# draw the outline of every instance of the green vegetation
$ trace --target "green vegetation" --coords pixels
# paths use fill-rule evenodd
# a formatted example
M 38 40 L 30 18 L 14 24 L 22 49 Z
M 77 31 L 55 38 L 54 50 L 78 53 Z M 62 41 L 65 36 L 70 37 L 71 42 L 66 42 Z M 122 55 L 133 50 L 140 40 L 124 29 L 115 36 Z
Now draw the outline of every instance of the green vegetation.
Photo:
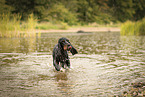
M 35 28 L 36 29 L 44 29 L 42 30 L 51 29 L 68 29 L 69 27 L 86 26 L 100 27 L 104 26 L 106 27 L 110 26 L 112 27 L 117 25 L 123 22 L 130 21 L 139 21 L 145 17 L 145 1 L 143 0 L 0 0 L 0 23 L 1 21 L 0 28 L 0 37 L 11 37 L 16 36 L 16 37 L 20 36 L 20 32 L 24 32 L 25 30 L 25 36 L 29 35 L 29 32 L 33 33 Z M 140 28 L 139 29 L 140 30 L 145 28 L 141 28 L 145 24 L 139 24 Z M 138 22 L 134 22 L 136 26 L 136 23 L 140 23 Z M 128 22 L 129 25 L 133 24 Z M 138 31 L 134 31 L 135 34 Z M 123 28 L 126 29 L 130 29 L 128 28 Z M 144 32 L 139 32 L 142 33 Z
M 37 26 L 36 24 L 35 29 L 47 30 L 52 29 L 68 29 L 69 27 L 70 26 L 66 23 L 62 22 L 56 24 L 49 22 L 43 22 L 41 23 L 37 23 Z
M 49 23 L 51 22 L 46 22 L 38 23 L 38 21 L 34 16 L 33 14 L 30 14 L 28 17 L 27 21 L 23 22 L 25 21 L 21 21 L 21 17 L 20 15 L 16 15 L 15 13 L 15 15 L 8 13 L 10 14 L 4 14 L 0 16 L 0 22 L 1 20 L 0 29 L 0 37 L 16 37 L 25 36 L 23 37 L 31 36 L 35 36 L 36 32 L 35 31 L 36 29 L 40 30 L 41 28 L 41 30 L 56 29 L 67 29 L 69 27 L 67 23 L 61 22 L 56 23 L 58 24 Z
M 20 18 L 22 18 L 18 15 L 3 14 L 0 16 L 0 22 L 1 20 L 0 27 L 0 37 L 9 37 L 18 36 L 18 32 L 16 32 L 20 30 Z
M 121 35 L 145 35 L 145 18 L 136 22 L 128 21 L 122 24 L 121 29 Z
M 6 9 L 10 9 L 12 10 L 8 10 L 12 13 L 19 14 L 22 16 L 22 20 L 25 20 L 31 13 L 35 14 L 33 15 L 38 18 L 38 21 L 58 22 L 59 21 L 67 23 L 68 25 L 85 24 L 91 23 L 104 24 L 108 24 L 111 22 L 123 22 L 127 20 L 138 20 L 142 19 L 145 15 L 145 2 L 144 0 L 2 0 L 3 2 L 2 10 Z
M 35 31 L 33 31 L 37 22 L 34 18 L 32 13 L 31 15 L 30 13 L 30 17 L 29 15 L 27 22 L 25 22 L 21 23 L 21 16 L 19 15 L 12 14 L 8 13 L 10 14 L 4 14 L 0 16 L 0 22 L 1 20 L 0 29 L 0 37 L 20 37 L 20 34 L 22 33 L 19 33 L 24 31 L 24 33 L 25 31 L 24 36 L 28 36 L 33 35 L 31 34 Z

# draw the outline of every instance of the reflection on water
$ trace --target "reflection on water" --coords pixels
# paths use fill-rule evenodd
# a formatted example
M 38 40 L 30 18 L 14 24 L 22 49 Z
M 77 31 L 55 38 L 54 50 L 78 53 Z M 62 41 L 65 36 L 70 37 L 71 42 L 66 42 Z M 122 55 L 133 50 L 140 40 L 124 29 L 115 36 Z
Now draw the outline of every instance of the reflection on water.
M 118 95 L 129 88 L 132 83 L 145 80 L 145 36 L 120 36 L 120 34 L 116 32 L 111 33 L 105 32 L 100 33 L 89 33 L 85 34 L 71 33 L 51 33 L 47 34 L 45 33 L 40 36 L 42 37 L 30 38 L 0 38 L 0 96 L 35 96 L 59 96 L 57 97 L 64 96 L 72 97 L 89 96 L 109 96 Z M 64 72 L 59 72 L 55 71 L 52 65 L 52 50 L 57 41 L 61 37 L 66 37 L 70 40 L 74 47 L 78 49 L 79 54 L 74 56 L 70 55 L 70 59 L 72 68 Z

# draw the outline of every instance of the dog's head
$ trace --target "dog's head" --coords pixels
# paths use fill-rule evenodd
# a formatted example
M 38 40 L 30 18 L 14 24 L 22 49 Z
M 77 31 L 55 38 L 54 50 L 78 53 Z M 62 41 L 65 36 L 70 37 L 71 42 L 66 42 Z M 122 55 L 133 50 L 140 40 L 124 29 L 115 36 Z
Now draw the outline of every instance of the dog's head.
M 63 49 L 64 50 L 70 50 L 72 48 L 70 43 L 68 39 L 66 38 L 60 38 L 58 42 L 58 43 Z
M 62 39 L 61 37 L 58 41 L 59 46 L 61 49 L 70 51 L 73 55 L 79 53 L 77 51 L 71 44 L 67 38 L 62 37 Z

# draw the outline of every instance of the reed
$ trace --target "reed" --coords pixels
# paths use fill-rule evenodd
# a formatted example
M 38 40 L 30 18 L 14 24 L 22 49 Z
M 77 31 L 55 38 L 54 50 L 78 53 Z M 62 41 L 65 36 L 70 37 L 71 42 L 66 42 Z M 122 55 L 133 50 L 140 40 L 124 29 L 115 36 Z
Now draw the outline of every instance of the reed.
M 139 26 L 140 26 L 139 29 L 140 35 L 145 35 L 145 18 L 138 23 L 140 23 Z
M 21 16 L 19 14 L 15 15 L 17 14 L 13 14 L 7 13 L 9 14 L 4 14 L 0 15 L 0 23 L 1 21 L 0 26 L 0 37 L 31 37 L 36 35 L 35 28 L 37 23 L 37 19 L 33 17 L 35 16 L 32 14 L 30 14 L 26 22 L 22 22 L 21 20 Z
M 26 22 L 25 23 L 23 22 L 22 26 L 23 24 L 22 28 L 24 31 L 23 36 L 28 37 L 32 37 L 36 36 L 35 27 L 37 24 L 37 20 L 34 16 L 33 14 L 30 14 Z
M 68 27 L 69 27 L 67 23 L 62 22 L 58 22 L 54 24 L 54 23 L 49 22 L 45 23 L 47 22 L 42 23 L 38 23 L 36 18 L 35 18 L 33 14 L 30 14 L 26 21 L 21 21 L 21 16 L 19 15 L 13 14 L 7 13 L 9 14 L 4 14 L 0 15 L 0 23 L 1 21 L 0 28 L 0 37 L 32 37 L 36 36 L 36 29 L 46 30 L 53 29 L 68 29 Z
M 120 31 L 121 35 L 145 35 L 145 18 L 141 20 L 136 22 L 128 21 L 122 24 L 121 27 L 121 33 Z
M 21 28 L 20 27 L 20 22 L 21 16 L 19 15 L 12 15 L 8 13 L 9 14 L 4 14 L 0 15 L 0 23 L 1 21 L 0 26 L 0 37 L 14 37 L 14 36 L 18 37 L 19 36 L 18 32 Z

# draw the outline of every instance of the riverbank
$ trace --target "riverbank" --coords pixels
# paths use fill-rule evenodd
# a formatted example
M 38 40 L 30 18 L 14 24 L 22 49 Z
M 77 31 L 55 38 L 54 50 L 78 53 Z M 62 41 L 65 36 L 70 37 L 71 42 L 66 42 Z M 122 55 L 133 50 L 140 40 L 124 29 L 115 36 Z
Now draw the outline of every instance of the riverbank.
M 60 30 L 62 29 L 57 30 L 53 29 L 47 30 L 36 30 L 37 33 L 41 32 L 42 33 L 56 32 L 76 32 L 80 31 L 89 32 L 120 32 L 120 28 L 118 27 L 79 27 L 77 28 L 69 28 L 65 30 Z
M 145 97 L 145 81 L 143 82 L 134 83 L 131 85 L 131 89 L 128 91 L 124 91 L 122 95 L 118 96 L 121 97 Z
M 64 32 L 69 33 L 74 32 L 72 33 L 78 32 L 78 31 L 82 33 L 89 32 L 120 32 L 120 28 L 118 27 L 71 27 L 67 29 L 51 29 L 43 30 L 39 29 L 41 30 L 35 29 L 34 29 L 26 31 L 11 31 L 3 32 L 5 33 L 0 32 L 0 37 L 22 37 L 20 36 L 27 37 L 34 37 L 36 33 L 59 33 Z

